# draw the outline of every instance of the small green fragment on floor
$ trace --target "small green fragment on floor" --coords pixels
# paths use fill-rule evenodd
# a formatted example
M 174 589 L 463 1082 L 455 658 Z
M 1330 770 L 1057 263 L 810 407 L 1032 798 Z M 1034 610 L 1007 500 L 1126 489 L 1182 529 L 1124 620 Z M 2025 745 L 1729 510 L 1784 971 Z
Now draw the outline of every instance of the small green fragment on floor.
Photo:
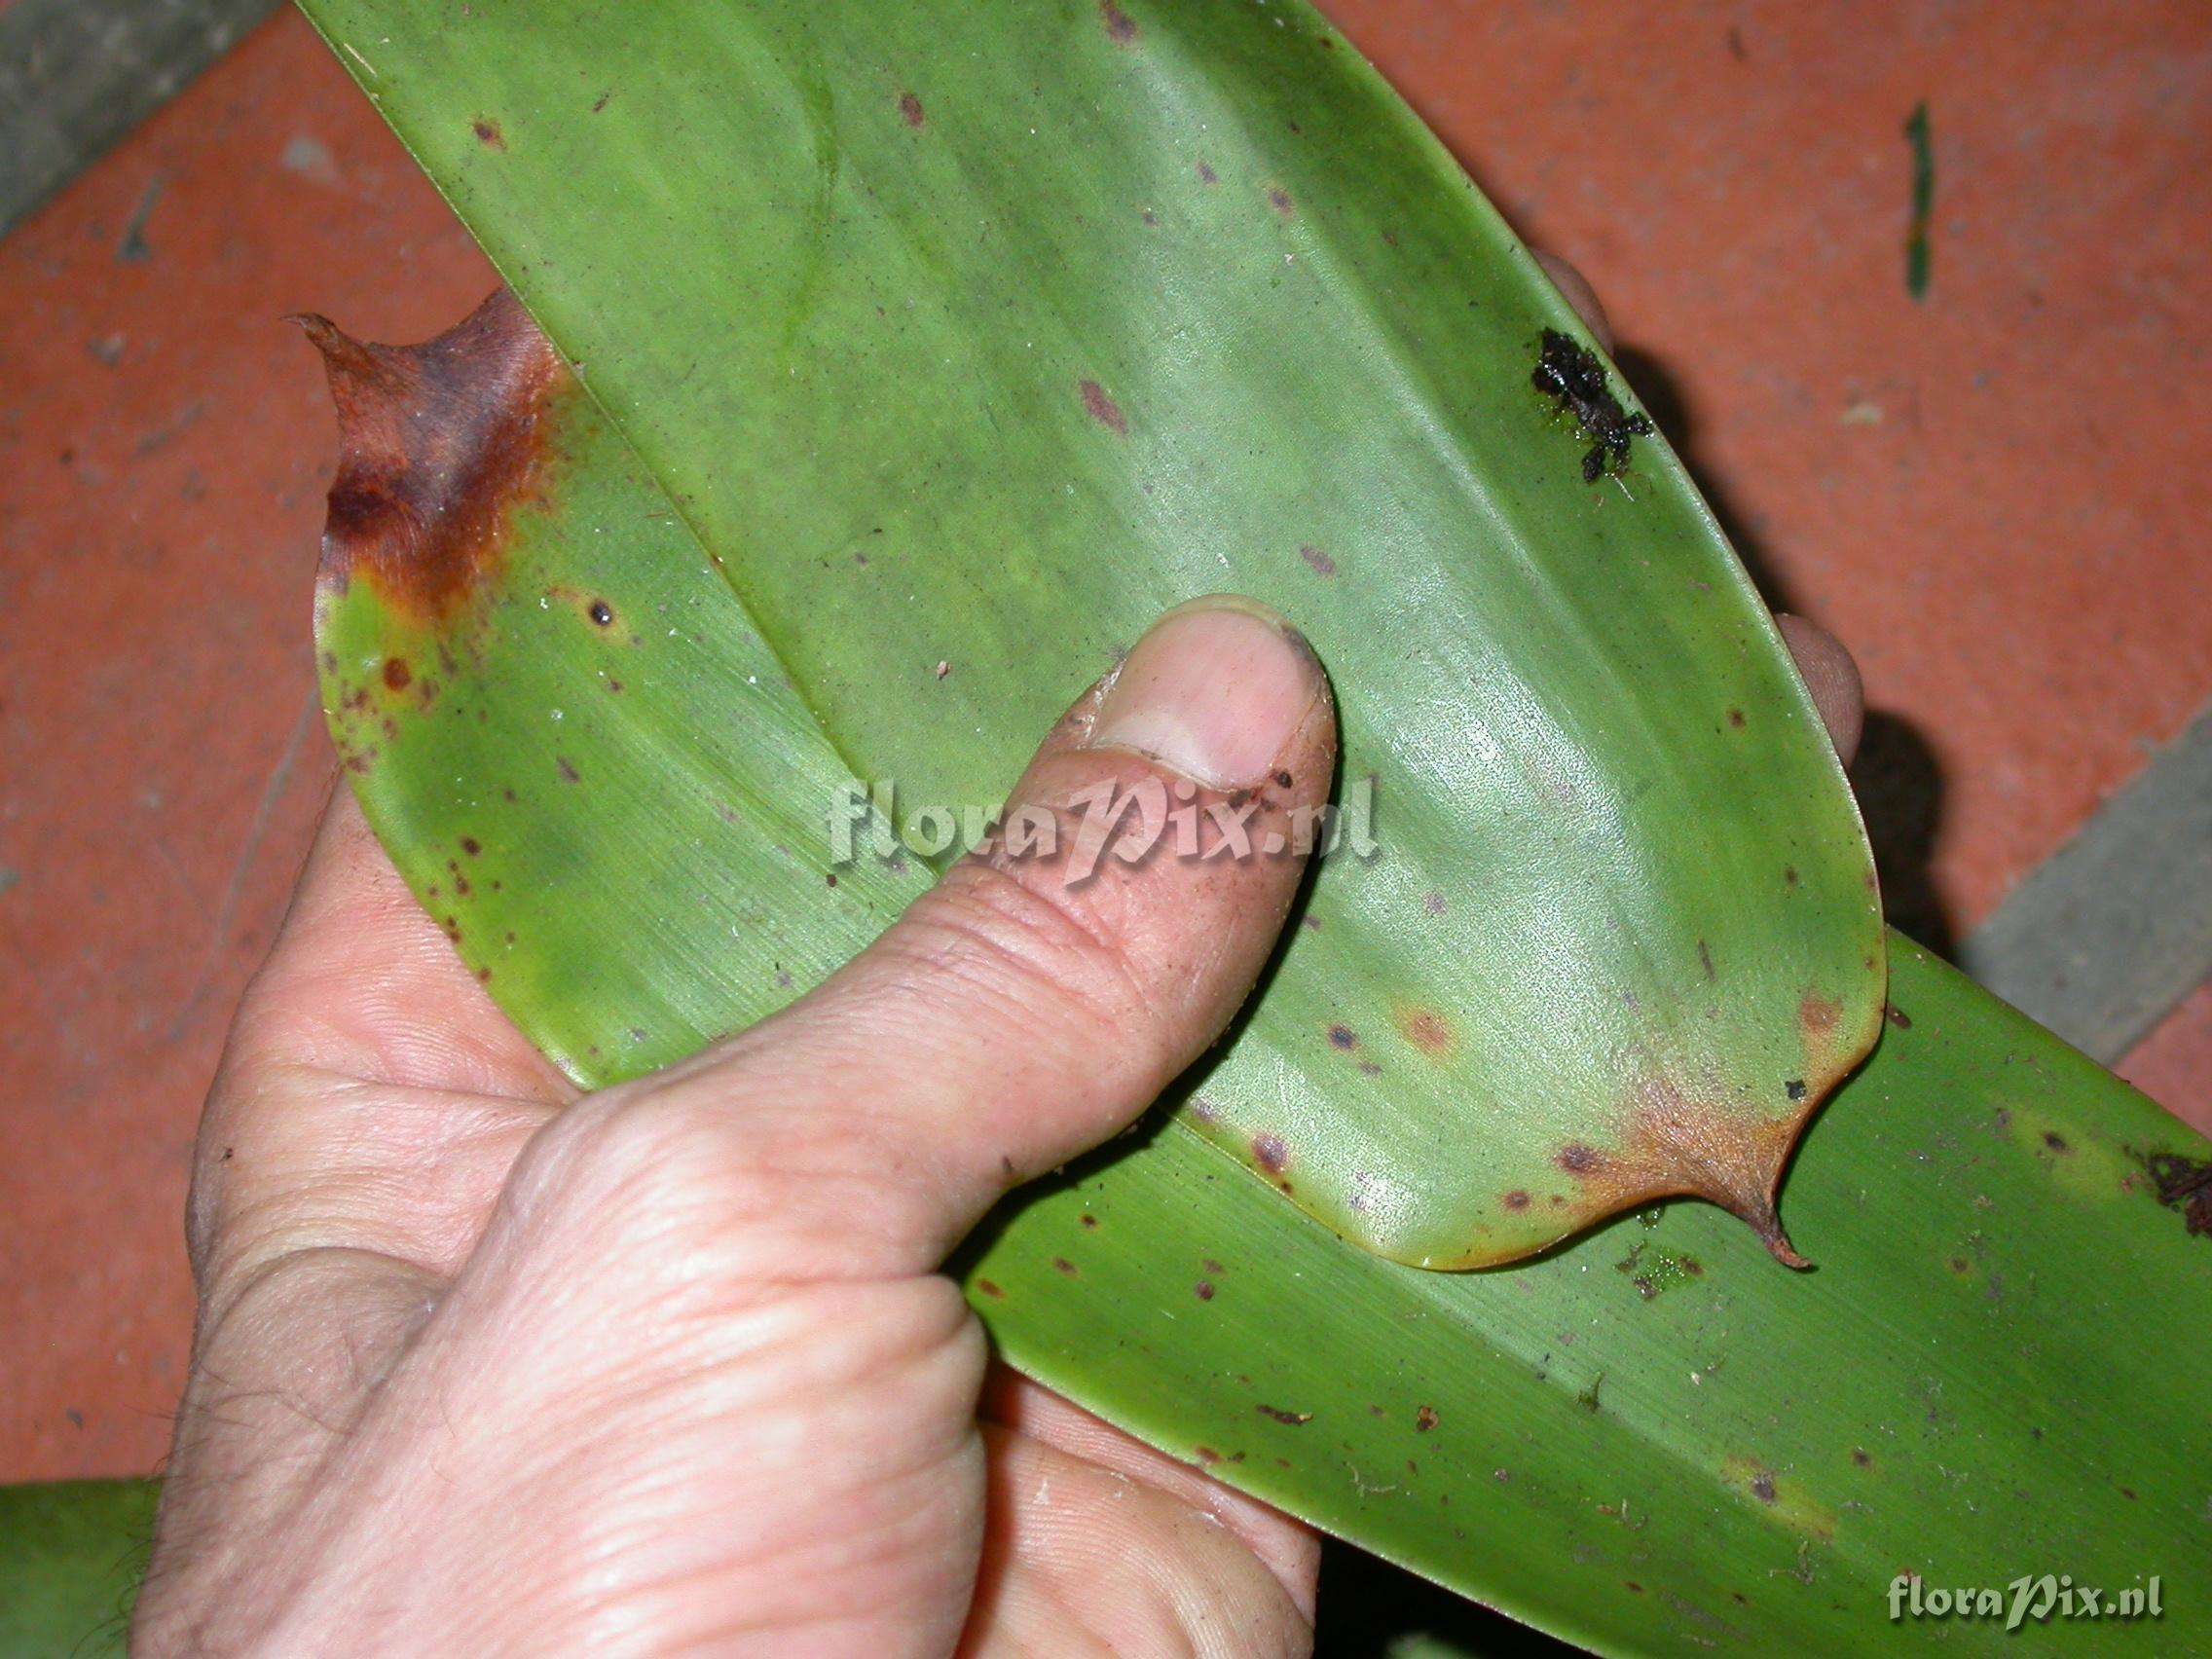
M 1924 298 L 1931 276 L 1932 257 L 1929 237 L 1935 190 L 1935 169 L 1928 104 L 1922 99 L 1905 123 L 1904 133 L 1911 147 L 1913 160 L 1912 209 L 1906 239 L 1906 283 L 1909 294 L 1916 300 Z

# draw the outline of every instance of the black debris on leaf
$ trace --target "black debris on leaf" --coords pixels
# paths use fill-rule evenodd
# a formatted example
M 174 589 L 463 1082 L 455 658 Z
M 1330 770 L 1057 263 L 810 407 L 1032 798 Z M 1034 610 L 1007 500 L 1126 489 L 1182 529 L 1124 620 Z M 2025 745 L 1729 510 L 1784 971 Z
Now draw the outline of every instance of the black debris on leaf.
M 2160 1202 L 2182 1213 L 2190 1235 L 2212 1236 L 2212 1162 L 2200 1162 L 2177 1155 L 2161 1153 L 2153 1155 L 2147 1161 Z

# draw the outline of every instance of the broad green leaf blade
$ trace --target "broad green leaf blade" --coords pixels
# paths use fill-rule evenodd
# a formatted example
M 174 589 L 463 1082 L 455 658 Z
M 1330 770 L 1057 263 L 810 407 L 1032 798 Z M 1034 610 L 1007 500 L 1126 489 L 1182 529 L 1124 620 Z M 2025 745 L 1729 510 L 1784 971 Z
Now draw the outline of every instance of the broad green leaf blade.
M 2203 1161 L 2208 1150 L 2187 1128 L 1907 941 L 1892 938 L 1896 1026 L 1808 1132 L 1790 1187 L 1795 1233 L 1820 1269 L 1800 1281 L 1777 1276 L 1744 1233 L 1701 1206 L 1669 1206 L 1651 1227 L 1630 1217 L 1539 1261 L 1503 1272 L 1442 1276 L 1350 1257 L 1319 1231 L 1273 1227 L 1265 1195 L 1225 1177 L 1173 1135 L 1083 1171 L 1022 1211 L 975 1262 L 971 1280 L 1003 1350 L 1024 1369 L 1073 1387 L 1125 1427 L 1389 1558 L 1583 1646 L 1619 1653 L 1888 1651 L 1899 1639 L 1886 1598 L 1898 1575 L 1998 1589 L 2046 1571 L 2112 1593 L 2162 1579 L 2167 1611 L 2159 1629 L 2067 1625 L 2062 1650 L 2194 1652 L 2212 1647 L 2212 1609 L 2190 1600 L 2212 1565 L 2203 1519 L 2212 1440 L 2202 1391 L 2212 1244 L 2160 1203 L 2145 1163 L 2159 1153 Z M 1954 1651 L 2016 1651 L 2018 1640 L 1989 1620 L 1907 1625 Z
M 1306 626 L 1338 683 L 1347 789 L 1373 793 L 1378 853 L 1330 862 L 1266 1003 L 1191 1109 L 1193 1126 L 1339 1233 L 1396 1260 L 1446 1268 L 1512 1259 L 1655 1195 L 1696 1192 L 1744 1214 L 1788 1260 L 1770 1198 L 1797 1126 L 1875 1036 L 1884 970 L 1870 862 L 1844 781 L 1763 608 L 1664 444 L 1642 436 L 1587 479 L 1592 439 L 1531 384 L 1546 332 L 1579 326 L 1457 167 L 1356 54 L 1302 5 L 1042 0 L 950 9 L 793 0 L 669 0 L 644 29 L 626 10 L 581 5 L 457 9 L 429 0 L 312 0 L 307 9 L 481 238 L 714 558 L 827 739 L 863 781 L 896 780 L 911 807 L 992 802 L 1059 709 L 1167 604 L 1217 588 L 1253 593 Z M 528 1024 L 555 1009 L 509 1000 Z
M 2157 1200 L 2145 1161 L 2206 1150 L 2126 1089 L 1899 943 L 1893 1029 L 1810 1138 L 1791 1189 L 1792 1217 L 1819 1272 L 1786 1275 L 1713 1212 L 1677 1206 L 1651 1230 L 1627 1220 L 1511 1272 L 1424 1273 L 1353 1250 L 1179 1124 L 1004 1213 L 964 1267 L 973 1300 L 1016 1361 L 1115 1420 L 1456 1588 L 1576 1640 L 1617 1651 L 1837 1651 L 1893 1644 L 1884 1589 L 1898 1571 L 1990 1585 L 2044 1569 L 2124 1589 L 2138 1573 L 2201 1579 L 2207 1426 L 2189 1387 L 2212 1297 L 2203 1243 Z M 1107 660 L 1086 632 L 1180 594 L 1116 593 L 1086 558 L 1136 587 L 1181 579 L 1184 538 L 1098 507 L 1115 468 L 1082 451 L 1028 540 L 890 541 L 924 509 L 963 528 L 1043 465 L 1022 444 L 917 473 L 884 430 L 846 447 L 744 429 L 780 393 L 701 335 L 696 378 L 725 399 L 698 413 L 726 449 L 712 488 L 756 490 L 760 531 L 732 541 L 644 423 L 670 387 L 620 381 L 622 318 L 595 313 L 596 214 L 644 267 L 654 207 L 683 184 L 640 128 L 563 151 L 577 179 L 540 204 L 465 178 L 456 191 L 541 313 L 567 303 L 598 406 L 522 374 L 527 462 L 509 466 L 465 602 L 434 614 L 353 560 L 324 591 L 325 672 L 360 792 L 404 869 L 524 1026 L 584 1079 L 626 1075 L 776 1005 L 865 940 L 927 875 L 916 864 L 833 868 L 805 796 L 872 770 L 903 720 L 919 761 L 990 796 L 1026 752 L 1025 702 L 1061 700 Z M 1752 602 L 1661 452 L 1640 438 L 1627 472 L 1544 517 L 1557 537 L 1388 538 L 1357 550 L 1387 580 L 1350 581 L 1342 544 L 1277 572 L 1261 547 L 1222 541 L 1223 579 L 1302 610 L 1290 582 L 1328 583 L 1330 663 L 1378 779 L 1382 855 L 1322 873 L 1313 915 L 1235 1052 L 1202 1088 L 1241 1135 L 1255 1102 L 1343 1098 L 1358 1133 L 1376 1102 L 1410 1102 L 1448 1201 L 1492 1120 L 1468 1109 L 1479 1031 L 1441 1059 L 1389 1018 L 1392 989 L 1444 982 L 1535 903 L 1573 927 L 1624 904 L 1638 941 L 1674 938 L 1668 905 L 1707 904 L 1768 957 L 1715 953 L 1715 1009 L 1767 996 L 1772 1022 L 1741 1016 L 1769 1060 L 1803 1051 L 1797 969 L 1849 940 L 1871 982 L 1882 951 L 1839 879 L 1862 856 L 1827 760 Z M 570 41 L 508 40 L 503 63 L 471 55 L 469 18 L 393 6 L 356 39 L 414 142 L 466 109 L 469 167 L 518 156 L 524 113 L 567 110 Z M 1444 761 L 1481 775 L 1500 684 L 1461 673 L 1515 674 L 1513 613 L 1589 673 L 1570 685 L 1529 651 L 1536 761 L 1584 763 L 1629 846 L 1676 856 L 1647 872 L 1667 905 L 1621 897 L 1584 840 L 1555 828 L 1540 860 L 1446 812 L 1509 809 L 1503 786 L 1474 793 Z M 873 621 L 911 650 L 925 616 L 967 631 L 870 682 L 861 602 L 805 587 L 778 518 L 800 511 L 778 465 L 820 479 L 816 512 L 908 501 L 875 543 L 818 543 L 816 563 L 896 569 Z M 1502 506 L 1519 461 L 1579 473 L 1583 441 L 1497 424 L 1421 428 L 1464 465 L 1475 524 L 1523 526 L 1542 491 Z M 1180 452 L 1129 476 L 1181 503 L 1180 529 L 1268 519 L 1244 450 Z M 1724 768 L 1697 773 L 1705 738 L 1678 718 L 1720 676 L 1745 716 L 1744 776 L 1782 790 L 1734 815 Z M 1414 288 L 1456 281 L 1556 326 L 1534 279 L 1433 259 Z M 1696 995 L 1704 964 L 1680 951 L 1638 964 L 1655 1030 Z M 1354 443 L 1280 488 L 1278 523 L 1328 506 L 1366 452 Z M 1798 884 L 1715 895 L 1705 863 L 1781 852 Z M 1427 413 L 1425 401 L 1308 402 L 1276 406 L 1283 423 Z M 1590 557 L 1626 489 L 1658 507 L 1625 556 Z M 436 665 L 438 696 L 410 706 L 383 680 L 391 656 Z M 1097 383 L 1123 432 L 1077 385 L 1084 420 L 1114 438 L 1141 438 L 1133 404 Z M 1684 766 L 1711 785 L 1692 832 L 1644 797 L 1677 798 Z M 2160 1644 L 2212 1641 L 2204 1611 L 2170 1598 Z M 2018 1644 L 1982 1622 L 1907 1630 L 1999 1652 Z M 1197 283 L 1173 292 L 1189 333 L 1228 327 Z M 2067 1641 L 2141 1652 L 2142 1631 L 2069 1624 Z M 1073 7 L 1050 15 L 1074 25 L 1157 18 Z M 1568 976 L 1562 945 L 1523 965 L 1531 981 Z M 2115 1337 L 2167 1317 L 2181 1347 Z M 611 65 L 625 46 L 581 20 L 578 36 Z M 1388 804 L 1403 798 L 1419 833 L 1401 854 Z M 1054 540 L 1060 511 L 1110 537 Z
M 153 1525 L 157 1486 L 151 1481 L 81 1481 L 0 1487 L 0 1654 L 12 1659 L 96 1659 L 124 1653 L 129 1619 Z
M 1123 1425 L 1314 1522 L 1526 1620 L 1608 1652 L 1853 1651 L 1891 1644 L 1886 1589 L 1898 1573 L 1990 1586 L 2044 1570 L 2105 1586 L 2202 1581 L 2208 1432 L 2197 1381 L 2212 1306 L 2212 1248 L 2160 1200 L 2156 1174 L 2212 1152 L 2155 1107 L 1900 940 L 1884 1041 L 1813 1129 L 1793 1179 L 1791 1206 L 1817 1272 L 1778 1273 L 1744 1230 L 1700 1205 L 1619 1222 L 1526 1267 L 1454 1275 L 1395 1266 L 1348 1246 L 1172 1122 L 995 1217 L 961 1266 L 972 1300 L 1012 1360 Z M 359 791 L 408 876 L 543 1045 L 584 1074 L 637 1069 L 777 1005 L 868 937 L 925 872 L 856 865 L 831 888 L 826 850 L 778 804 L 836 784 L 839 760 L 805 725 L 727 586 L 689 548 L 604 419 L 557 379 L 519 404 L 538 456 L 509 492 L 483 593 L 437 624 L 335 535 L 321 612 L 334 722 Z M 356 442 L 340 476 L 339 533 L 391 510 L 348 494 L 377 467 Z M 2181 1650 L 2212 1641 L 2207 1608 L 2174 1597 L 2159 1637 Z M 1922 1628 L 1969 1650 L 2013 1651 L 2016 1641 L 1989 1623 Z M 2142 1651 L 2127 1626 L 2067 1626 L 2068 1643 Z M 340 384 L 378 368 L 325 335 Z M 440 351 L 514 366 L 464 330 Z

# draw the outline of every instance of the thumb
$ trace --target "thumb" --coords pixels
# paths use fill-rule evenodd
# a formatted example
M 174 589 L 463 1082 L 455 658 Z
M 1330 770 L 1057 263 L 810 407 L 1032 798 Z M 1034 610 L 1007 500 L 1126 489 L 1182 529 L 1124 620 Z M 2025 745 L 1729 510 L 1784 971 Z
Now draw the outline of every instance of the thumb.
M 1320 825 L 1334 763 L 1336 724 L 1325 678 L 1305 638 L 1273 611 L 1242 598 L 1214 596 L 1172 609 L 1054 726 L 1014 791 L 993 841 L 962 861 L 868 949 L 801 1001 L 687 1066 L 673 1088 L 741 1128 L 758 1167 L 801 1176 L 776 1182 L 775 1230 L 799 1248 L 818 1220 L 850 1272 L 932 1271 L 1006 1188 L 1062 1163 L 1125 1127 L 1224 1031 L 1272 949 Z

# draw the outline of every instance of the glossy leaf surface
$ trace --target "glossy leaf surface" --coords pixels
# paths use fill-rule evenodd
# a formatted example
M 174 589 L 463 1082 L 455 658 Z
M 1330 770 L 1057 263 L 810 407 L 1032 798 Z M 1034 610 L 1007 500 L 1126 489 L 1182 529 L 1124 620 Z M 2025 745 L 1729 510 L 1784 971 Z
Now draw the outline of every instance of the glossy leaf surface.
M 1107 1417 L 1303 1516 L 1544 1627 L 1614 1651 L 1847 1649 L 1893 1640 L 1881 1600 L 1896 1571 L 2005 1583 L 2038 1563 L 2124 1588 L 2140 1573 L 2179 1579 L 2206 1565 L 2193 1523 L 2209 1441 L 2197 1382 L 2212 1296 L 2212 1250 L 2160 1197 L 2157 1174 L 2207 1151 L 2153 1106 L 1901 941 L 1883 1043 L 1814 1127 L 1790 1189 L 1813 1274 L 1778 1272 L 1744 1229 L 1699 1205 L 1619 1222 L 1528 1266 L 1444 1274 L 1393 1265 L 1352 1248 L 1170 1121 L 997 1216 L 960 1267 L 1003 1352 Z M 532 461 L 513 470 L 483 594 L 440 623 L 376 571 L 380 553 L 352 540 L 404 499 L 357 435 L 339 481 L 321 613 L 334 724 L 358 788 L 415 887 L 545 1047 L 586 1077 L 637 1071 L 779 1004 L 868 939 L 928 876 L 922 866 L 850 866 L 834 887 L 817 827 L 778 813 L 842 776 L 713 568 L 681 535 L 612 430 L 498 302 L 432 354 L 515 387 Z M 354 377 L 429 372 L 349 349 L 320 330 L 347 398 Z M 2112 1333 L 2148 1319 L 2170 1337 L 2116 1345 Z M 413 381 L 395 407 L 430 412 L 434 393 Z
M 1592 1102 L 1584 1145 L 1626 1165 L 1637 1040 L 1692 1043 L 1696 1013 L 1816 1098 L 1807 996 L 1833 988 L 1832 1042 L 1881 1018 L 1880 960 L 1849 802 L 1754 600 L 1657 445 L 1586 490 L 1579 441 L 1526 385 L 1536 335 L 1566 315 L 1363 69 L 1328 84 L 1346 102 L 1328 168 L 1293 149 L 1274 170 L 1310 226 L 1340 167 L 1376 203 L 1461 192 L 1390 233 L 1430 256 L 1385 285 L 1324 240 L 1272 251 L 1337 260 L 1332 328 L 1372 345 L 1382 382 L 1297 380 L 1301 334 L 1207 360 L 1243 378 L 1217 401 L 1132 391 L 1251 320 L 1198 279 L 1133 290 L 1108 263 L 1054 272 L 1051 308 L 1112 307 L 1125 362 L 1061 386 L 1076 411 L 1055 426 L 1042 374 L 1007 436 L 994 389 L 1020 378 L 970 315 L 878 360 L 966 410 L 958 454 L 953 414 L 852 408 L 849 442 L 830 441 L 857 386 L 797 348 L 865 258 L 826 255 L 776 383 L 752 313 L 689 331 L 735 252 L 695 247 L 722 207 L 654 219 L 692 173 L 633 128 L 589 137 L 608 70 L 637 50 L 594 9 L 533 43 L 439 7 L 316 5 L 322 21 L 377 59 L 372 88 L 586 373 L 588 399 L 498 310 L 440 349 L 502 391 L 441 415 L 434 365 L 336 350 L 341 387 L 390 380 L 438 442 L 355 418 L 320 603 L 326 689 L 358 790 L 408 877 L 524 1027 L 587 1082 L 634 1074 L 779 1005 L 862 944 L 931 876 L 920 859 L 831 866 L 825 808 L 855 776 L 898 776 L 914 801 L 993 799 L 1049 718 L 1158 607 L 1195 587 L 1246 587 L 1308 621 L 1339 683 L 1352 778 L 1376 771 L 1379 857 L 1325 866 L 1287 959 L 1195 1107 L 1001 1214 L 962 1265 L 973 1300 L 1010 1358 L 1110 1418 L 1306 1517 L 1542 1626 L 1611 1651 L 1837 1651 L 1893 1644 L 1884 1590 L 1896 1572 L 1994 1585 L 2041 1569 L 2123 1589 L 2140 1573 L 2201 1578 L 2206 1425 L 2194 1382 L 2212 1302 L 2212 1255 L 2157 1198 L 2149 1159 L 2206 1154 L 2150 1105 L 1900 942 L 1883 1045 L 1815 1126 L 1790 1183 L 1791 1221 L 1816 1273 L 1781 1273 L 1741 1228 L 1696 1205 L 1617 1223 L 1503 1272 L 1427 1273 L 1356 1250 L 1273 1190 L 1399 1255 L 1540 1244 L 1523 1207 L 1599 1213 L 1547 1136 L 1568 1105 L 1503 1110 L 1487 1080 L 1553 1055 Z M 675 8 L 696 74 L 725 93 L 778 8 Z M 776 172 L 773 188 L 838 237 L 840 189 L 883 197 L 874 140 L 837 132 L 834 168 Z M 1022 51 L 1053 55 L 1095 29 L 1113 52 L 1168 33 L 1151 13 L 1040 7 Z M 906 240 L 949 260 L 909 291 L 940 313 L 977 262 L 920 215 Z M 1175 97 L 1138 77 L 1163 122 L 1235 61 L 1174 36 Z M 894 12 L 836 63 L 922 63 Z M 388 462 L 421 452 L 470 503 L 455 520 Z M 1354 1179 L 1410 1159 L 1414 1198 L 1382 1213 Z M 888 94 L 907 142 L 944 122 L 945 96 Z M 1611 962 L 1635 995 L 1530 999 Z M 1393 320 L 1417 313 L 1452 347 L 1411 370 Z M 1290 1155 L 1265 1184 L 1228 1157 L 1270 1132 Z M 452 527 L 458 587 L 406 561 Z M 2205 1642 L 2205 1613 L 2170 1601 L 2161 1640 Z M 535 143 L 558 153 L 566 189 L 510 171 Z M 1460 337 L 1444 287 L 1508 320 Z M 1994 1624 L 1905 1629 L 2008 1651 Z M 1287 145 L 1251 111 L 1204 130 Z M 1763 889 L 1719 874 L 1736 855 L 1778 866 Z M 2137 1651 L 2144 1633 L 2110 1624 L 2065 1635 Z M 2113 1339 L 2147 1317 L 2172 1321 L 2168 1344 Z M 663 117 L 692 84 L 675 63 L 657 84 Z M 923 371 L 952 337 L 972 343 L 956 371 Z M 1523 951 L 1495 1010 L 1473 999 Z
M 1652 1196 L 1695 1191 L 1736 1209 L 1777 1242 L 1769 1197 L 1798 1124 L 1874 1037 L 1883 953 L 1869 859 L 1843 779 L 1757 599 L 1663 442 L 1635 438 L 1619 470 L 1587 477 L 1592 437 L 1532 384 L 1547 331 L 1579 328 L 1511 234 L 1372 70 L 1309 11 L 1246 4 L 929 8 L 683 0 L 641 29 L 618 8 L 478 9 L 385 0 L 310 6 L 660 482 L 848 771 L 918 807 L 991 803 L 1059 709 L 1168 603 L 1225 588 L 1267 599 L 1305 626 L 1338 682 L 1347 790 L 1372 793 L 1377 853 L 1327 865 L 1271 996 L 1206 1086 L 1198 1129 L 1340 1233 L 1395 1259 L 1446 1268 L 1512 1259 Z

